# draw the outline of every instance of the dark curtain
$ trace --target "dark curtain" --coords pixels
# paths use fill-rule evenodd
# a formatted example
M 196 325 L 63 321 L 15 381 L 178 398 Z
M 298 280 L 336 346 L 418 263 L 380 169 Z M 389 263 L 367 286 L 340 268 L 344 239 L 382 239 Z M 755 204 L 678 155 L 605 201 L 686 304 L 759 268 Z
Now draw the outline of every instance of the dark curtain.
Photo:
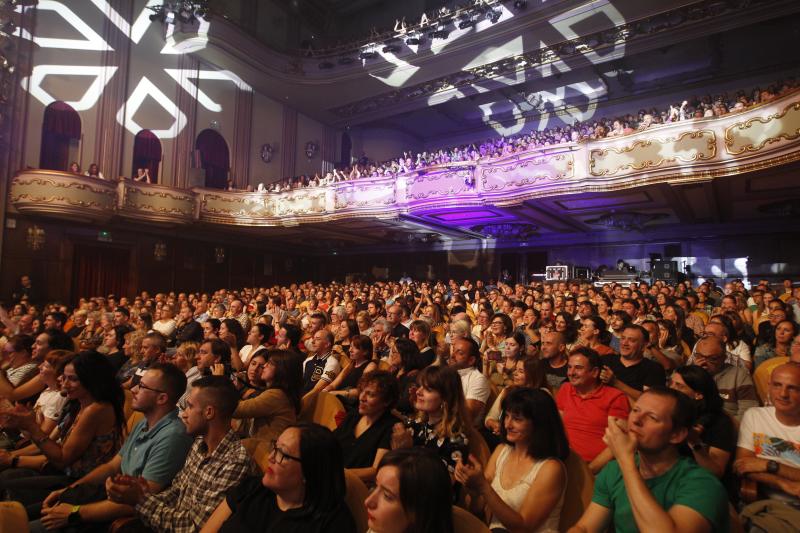
M 162 155 L 162 149 L 160 141 L 157 136 L 149 130 L 142 130 L 135 136 L 133 155 L 133 166 L 131 176 L 133 179 L 137 174 L 137 168 L 148 168 L 153 183 L 158 183 L 158 173 Z
M 129 250 L 117 247 L 88 244 L 76 244 L 74 248 L 72 295 L 126 295 L 128 291 L 128 281 L 130 257 Z
M 79 140 L 81 135 L 81 121 L 77 112 L 69 105 L 61 101 L 57 101 L 47 106 L 44 113 L 40 154 L 40 168 L 54 170 L 67 170 L 69 165 L 69 148 L 71 140 Z
M 350 166 L 351 161 L 352 142 L 349 133 L 345 132 L 342 134 L 341 151 L 341 158 L 340 162 L 342 166 Z
M 224 189 L 226 186 L 230 164 L 227 144 L 222 136 L 217 132 L 211 129 L 206 129 L 199 134 L 196 140 L 195 148 L 200 152 L 202 168 L 205 170 L 206 178 L 206 187 L 213 188 Z

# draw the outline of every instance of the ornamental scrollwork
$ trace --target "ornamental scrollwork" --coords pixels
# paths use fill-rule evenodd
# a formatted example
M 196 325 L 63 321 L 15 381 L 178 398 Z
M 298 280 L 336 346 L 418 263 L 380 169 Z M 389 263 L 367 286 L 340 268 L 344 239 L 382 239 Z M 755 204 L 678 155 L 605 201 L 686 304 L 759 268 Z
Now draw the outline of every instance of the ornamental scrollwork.
M 800 126 L 782 132 L 777 135 L 769 136 L 756 143 L 752 142 L 743 144 L 739 150 L 732 149 L 736 143 L 735 137 L 737 133 L 741 135 L 745 130 L 749 130 L 756 124 L 766 125 L 774 120 L 780 120 L 785 117 L 790 113 L 800 113 L 800 102 L 795 102 L 785 107 L 782 111 L 765 117 L 754 117 L 742 122 L 737 123 L 729 127 L 725 131 L 725 142 L 726 152 L 731 155 L 738 155 L 748 152 L 757 152 L 770 144 L 783 140 L 791 141 L 800 138 Z M 796 117 L 794 122 L 796 126 L 800 121 L 800 117 Z

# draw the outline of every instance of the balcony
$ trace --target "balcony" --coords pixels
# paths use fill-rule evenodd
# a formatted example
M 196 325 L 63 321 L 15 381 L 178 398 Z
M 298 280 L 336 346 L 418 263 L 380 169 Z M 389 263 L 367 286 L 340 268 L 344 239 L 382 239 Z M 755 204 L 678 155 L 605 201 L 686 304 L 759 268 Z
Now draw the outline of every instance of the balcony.
M 708 182 L 720 177 L 746 173 L 778 166 L 800 159 L 800 94 L 795 93 L 773 102 L 719 118 L 700 119 L 660 126 L 628 136 L 546 147 L 499 159 L 429 168 L 393 178 L 368 178 L 321 187 L 298 189 L 277 193 L 231 192 L 199 188 L 184 190 L 125 181 L 104 181 L 57 171 L 25 170 L 18 172 L 11 184 L 9 195 L 10 207 L 18 213 L 102 224 L 116 218 L 157 225 L 184 226 L 199 222 L 217 226 L 268 227 L 288 227 L 332 221 L 369 218 L 392 219 L 405 215 L 421 216 L 427 213 L 519 205 L 535 198 L 612 192 L 659 184 L 676 185 Z

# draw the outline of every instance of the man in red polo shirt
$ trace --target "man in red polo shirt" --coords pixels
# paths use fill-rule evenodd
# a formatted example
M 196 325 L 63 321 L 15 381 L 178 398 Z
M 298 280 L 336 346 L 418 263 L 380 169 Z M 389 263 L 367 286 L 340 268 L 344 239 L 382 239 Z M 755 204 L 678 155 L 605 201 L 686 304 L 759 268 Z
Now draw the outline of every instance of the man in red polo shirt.
M 556 402 L 564 423 L 570 446 L 589 466 L 595 474 L 609 461 L 613 458 L 603 439 L 609 415 L 626 420 L 631 407 L 625 394 L 616 388 L 604 385 L 600 380 L 599 376 L 602 365 L 600 357 L 596 351 L 585 346 L 578 346 L 570 352 L 568 362 L 568 382 L 563 384 L 557 393 Z

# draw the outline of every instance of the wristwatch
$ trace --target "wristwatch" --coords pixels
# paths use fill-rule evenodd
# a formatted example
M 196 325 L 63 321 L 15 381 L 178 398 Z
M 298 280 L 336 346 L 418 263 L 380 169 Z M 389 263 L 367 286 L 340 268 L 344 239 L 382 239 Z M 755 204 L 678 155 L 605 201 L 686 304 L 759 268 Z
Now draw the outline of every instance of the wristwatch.
M 76 525 L 81 523 L 81 517 L 79 513 L 81 505 L 73 505 L 71 509 L 70 513 L 67 518 L 67 525 Z
M 773 460 L 768 460 L 767 463 L 767 467 L 766 469 L 767 473 L 772 474 L 777 474 L 779 470 L 780 466 L 781 465 L 777 462 Z

